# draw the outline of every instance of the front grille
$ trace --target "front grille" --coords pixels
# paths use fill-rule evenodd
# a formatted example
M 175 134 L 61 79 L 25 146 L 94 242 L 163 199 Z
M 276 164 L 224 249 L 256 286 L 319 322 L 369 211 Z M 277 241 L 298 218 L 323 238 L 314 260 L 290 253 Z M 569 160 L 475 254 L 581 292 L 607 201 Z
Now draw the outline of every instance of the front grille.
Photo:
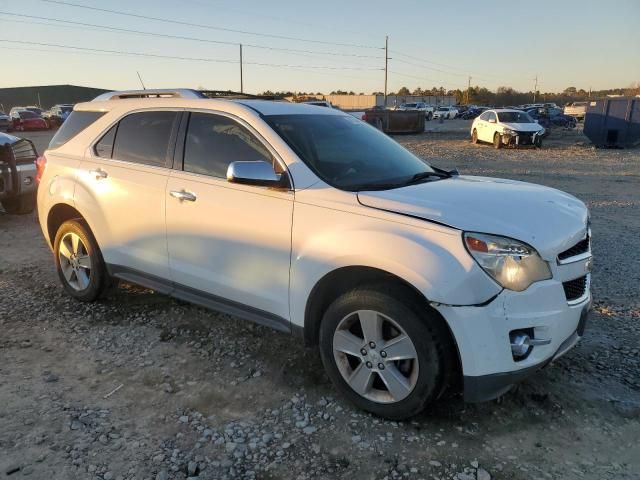
M 587 285 L 587 275 L 570 281 L 563 282 L 563 286 L 565 294 L 567 301 L 571 301 L 576 300 L 580 298 L 586 293 Z
M 516 133 L 518 137 L 518 143 L 521 145 L 525 145 L 533 143 L 533 134 L 530 132 L 521 132 L 517 131 Z
M 570 248 L 562 252 L 558 256 L 558 260 L 563 260 L 585 253 L 589 251 L 590 242 L 590 238 L 588 235 L 587 237 L 574 245 Z

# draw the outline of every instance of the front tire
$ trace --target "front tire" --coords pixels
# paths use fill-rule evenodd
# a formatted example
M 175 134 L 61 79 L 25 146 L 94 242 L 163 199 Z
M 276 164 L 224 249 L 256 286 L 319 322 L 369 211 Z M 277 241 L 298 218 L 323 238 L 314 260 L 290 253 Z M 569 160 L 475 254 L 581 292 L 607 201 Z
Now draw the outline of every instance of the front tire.
M 97 243 L 85 222 L 76 220 L 70 220 L 63 223 L 58 230 L 54 242 L 54 254 L 56 266 L 61 283 L 68 294 L 81 301 L 92 302 L 101 296 L 109 285 L 109 278 L 103 258 Z
M 324 314 L 320 328 L 320 353 L 326 372 L 337 389 L 359 408 L 386 418 L 398 420 L 416 415 L 441 394 L 446 383 L 445 378 L 452 368 L 448 361 L 447 337 L 440 327 L 441 321 L 426 305 L 419 305 L 406 290 L 382 286 L 358 288 L 345 293 L 333 302 Z
M 2 206 L 7 213 L 10 214 L 22 215 L 31 213 L 34 211 L 36 203 L 36 197 L 33 193 L 28 195 L 21 195 L 17 197 L 13 198 L 9 198 L 2 200 Z
M 501 149 L 502 147 L 502 139 L 500 134 L 496 132 L 494 135 L 493 142 L 494 148 L 497 149 Z

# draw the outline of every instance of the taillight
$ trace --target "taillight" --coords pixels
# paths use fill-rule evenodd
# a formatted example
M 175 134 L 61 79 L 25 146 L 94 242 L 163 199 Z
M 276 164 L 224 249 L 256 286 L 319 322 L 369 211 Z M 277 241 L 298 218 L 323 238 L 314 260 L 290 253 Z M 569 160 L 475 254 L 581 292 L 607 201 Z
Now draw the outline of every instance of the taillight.
M 41 180 L 45 170 L 47 161 L 46 157 L 43 155 L 39 157 L 38 157 L 36 161 L 36 184 L 39 184 Z

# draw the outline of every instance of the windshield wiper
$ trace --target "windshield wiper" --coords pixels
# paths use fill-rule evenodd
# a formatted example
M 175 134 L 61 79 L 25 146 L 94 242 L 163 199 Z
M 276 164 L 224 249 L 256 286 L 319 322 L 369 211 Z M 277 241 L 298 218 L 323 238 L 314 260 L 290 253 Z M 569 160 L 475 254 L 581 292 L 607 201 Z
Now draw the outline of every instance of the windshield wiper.
M 409 180 L 405 182 L 405 185 L 409 185 L 417 183 L 429 178 L 437 178 L 442 179 L 451 178 L 452 174 L 442 171 L 427 171 L 423 172 L 420 172 L 412 176 Z

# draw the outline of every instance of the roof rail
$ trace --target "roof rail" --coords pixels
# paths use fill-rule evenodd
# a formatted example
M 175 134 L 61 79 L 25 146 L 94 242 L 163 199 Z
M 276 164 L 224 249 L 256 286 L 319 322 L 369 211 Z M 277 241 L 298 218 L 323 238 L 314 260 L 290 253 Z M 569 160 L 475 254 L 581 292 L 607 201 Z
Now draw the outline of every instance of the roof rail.
M 208 98 L 201 93 L 195 90 L 189 89 L 148 89 L 144 90 L 132 90 L 107 92 L 96 97 L 93 101 L 103 101 L 123 99 L 144 98 L 184 98 L 197 99 Z

